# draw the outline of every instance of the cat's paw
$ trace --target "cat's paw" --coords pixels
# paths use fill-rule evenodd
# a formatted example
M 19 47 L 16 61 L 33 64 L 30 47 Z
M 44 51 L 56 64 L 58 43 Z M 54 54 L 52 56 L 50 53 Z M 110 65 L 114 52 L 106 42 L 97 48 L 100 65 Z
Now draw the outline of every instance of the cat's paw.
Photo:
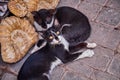
M 96 43 L 87 43 L 87 48 L 94 48 L 98 45 Z
M 84 51 L 80 56 L 79 55 L 77 59 L 74 60 L 82 59 L 80 58 L 92 57 L 94 54 L 93 50 L 87 49 L 89 50 Z
M 94 55 L 94 51 L 89 49 L 83 52 L 84 57 L 92 57 Z
M 46 42 L 42 40 L 39 40 L 35 45 L 30 52 L 31 53 L 33 53 L 39 50 L 46 45 Z

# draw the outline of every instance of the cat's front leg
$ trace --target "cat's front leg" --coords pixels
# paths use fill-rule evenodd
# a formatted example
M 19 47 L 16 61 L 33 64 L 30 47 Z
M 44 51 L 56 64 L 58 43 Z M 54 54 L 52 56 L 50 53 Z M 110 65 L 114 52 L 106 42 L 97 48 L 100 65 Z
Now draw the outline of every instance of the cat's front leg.
M 40 49 L 46 45 L 46 43 L 44 39 L 40 39 L 35 45 L 31 51 L 31 54 Z

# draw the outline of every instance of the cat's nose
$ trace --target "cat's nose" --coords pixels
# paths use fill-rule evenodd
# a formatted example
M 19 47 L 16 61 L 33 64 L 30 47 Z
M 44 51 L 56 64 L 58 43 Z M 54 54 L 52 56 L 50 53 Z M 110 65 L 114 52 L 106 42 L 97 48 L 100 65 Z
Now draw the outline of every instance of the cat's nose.
M 56 42 L 57 44 L 61 42 L 59 41 L 58 39 Z
M 56 40 L 56 43 L 60 43 L 60 40 L 58 38 L 54 40 Z
M 55 38 L 58 42 L 59 40 L 59 39 L 56 35 Z

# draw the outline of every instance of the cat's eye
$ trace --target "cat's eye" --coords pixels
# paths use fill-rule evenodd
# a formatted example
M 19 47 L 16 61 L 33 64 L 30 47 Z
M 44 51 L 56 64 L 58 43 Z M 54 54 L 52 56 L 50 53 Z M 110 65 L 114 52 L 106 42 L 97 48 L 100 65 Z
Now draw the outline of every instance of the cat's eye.
M 49 39 L 53 39 L 53 36 L 50 36 Z
M 61 33 L 59 32 L 58 30 L 56 33 L 57 35 Z

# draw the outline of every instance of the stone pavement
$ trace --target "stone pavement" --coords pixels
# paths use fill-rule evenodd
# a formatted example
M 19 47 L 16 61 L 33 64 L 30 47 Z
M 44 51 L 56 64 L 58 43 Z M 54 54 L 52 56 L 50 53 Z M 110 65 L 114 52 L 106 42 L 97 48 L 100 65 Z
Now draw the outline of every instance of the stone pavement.
M 59 66 L 58 67 L 54 69 L 51 76 L 52 80 L 120 80 L 120 0 L 61 0 L 58 6 L 58 7 L 63 6 L 70 6 L 84 13 L 88 17 L 92 27 L 92 33 L 89 39 L 88 40 L 89 42 L 93 42 L 97 43 L 98 46 L 94 49 L 95 54 L 94 56 L 90 58 L 86 58 L 63 65 Z M 1 69 L 0 70 L 0 76 L 1 80 L 16 80 L 16 77 L 19 70 L 24 60 L 12 65 L 7 64 L 8 66 L 9 67 L 4 67 L 5 63 L 0 62 Z M 9 68 L 14 72 L 9 72 L 8 69 Z M 28 54 L 26 57 L 29 56 Z M 21 65 L 18 65 L 19 64 Z

